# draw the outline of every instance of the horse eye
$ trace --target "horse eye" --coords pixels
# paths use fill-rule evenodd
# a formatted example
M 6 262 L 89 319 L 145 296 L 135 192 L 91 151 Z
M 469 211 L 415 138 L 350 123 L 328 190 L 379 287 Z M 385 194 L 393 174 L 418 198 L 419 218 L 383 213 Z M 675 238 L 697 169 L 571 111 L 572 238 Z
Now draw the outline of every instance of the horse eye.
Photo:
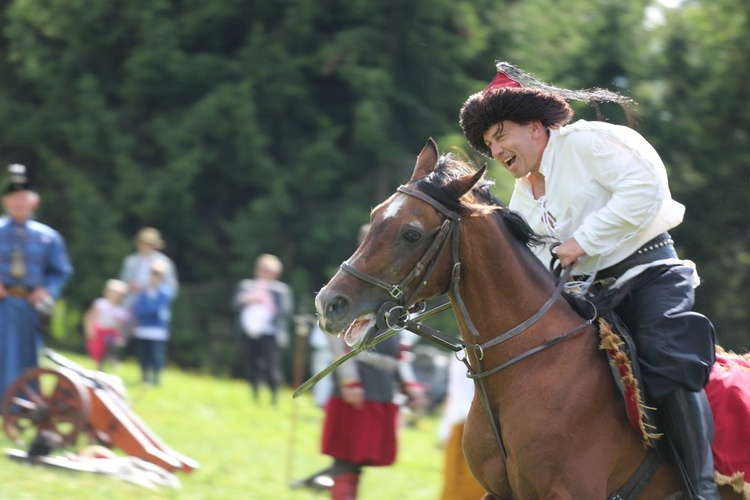
M 402 238 L 408 242 L 410 243 L 414 243 L 418 241 L 421 237 L 421 235 L 418 231 L 414 230 L 408 230 L 403 234 Z

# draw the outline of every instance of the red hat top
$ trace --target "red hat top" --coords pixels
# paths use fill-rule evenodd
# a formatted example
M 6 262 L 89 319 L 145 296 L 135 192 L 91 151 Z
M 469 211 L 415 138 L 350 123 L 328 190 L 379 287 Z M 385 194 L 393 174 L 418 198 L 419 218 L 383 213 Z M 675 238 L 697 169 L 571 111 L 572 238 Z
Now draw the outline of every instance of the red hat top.
M 495 77 L 485 89 L 486 90 L 508 87 L 514 87 L 518 88 L 523 87 L 519 82 L 510 77 L 504 72 L 498 69 L 498 71 Z

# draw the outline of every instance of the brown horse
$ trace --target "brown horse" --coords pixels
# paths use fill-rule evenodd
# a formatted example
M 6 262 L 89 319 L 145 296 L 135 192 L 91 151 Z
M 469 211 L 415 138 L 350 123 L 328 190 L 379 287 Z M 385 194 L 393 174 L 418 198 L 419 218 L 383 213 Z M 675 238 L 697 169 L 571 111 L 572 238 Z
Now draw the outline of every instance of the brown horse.
M 343 334 L 350 345 L 371 341 L 377 327 L 403 326 L 406 310 L 415 303 L 443 294 L 449 295 L 465 347 L 471 373 L 489 375 L 479 379 L 465 429 L 463 449 L 471 470 L 488 493 L 484 499 L 537 498 L 603 499 L 621 491 L 649 454 L 641 438 L 628 423 L 606 359 L 599 350 L 596 329 L 561 298 L 552 275 L 527 247 L 537 240 L 522 218 L 498 204 L 483 179 L 484 167 L 477 172 L 451 155 L 439 156 L 436 144 L 431 139 L 419 154 L 411 181 L 372 211 L 371 229 L 363 243 L 315 298 L 321 327 L 330 334 Z M 622 497 L 655 499 L 679 496 L 680 482 L 671 466 L 659 461 L 638 494 L 627 493 Z

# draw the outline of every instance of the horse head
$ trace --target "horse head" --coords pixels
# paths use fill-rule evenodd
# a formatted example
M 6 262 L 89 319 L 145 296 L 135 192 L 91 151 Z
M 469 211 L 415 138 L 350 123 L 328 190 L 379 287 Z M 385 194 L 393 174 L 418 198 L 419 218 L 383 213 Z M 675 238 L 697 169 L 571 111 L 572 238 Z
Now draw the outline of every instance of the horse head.
M 459 199 L 468 195 L 483 177 L 486 167 L 475 171 L 450 155 L 441 156 L 434 141 L 430 139 L 419 154 L 410 182 L 372 210 L 370 229 L 358 248 L 325 287 L 317 294 L 315 303 L 322 329 L 333 336 L 344 333 L 346 342 L 351 346 L 358 345 L 367 334 L 379 329 L 391 327 L 406 318 L 408 309 L 416 303 L 444 293 L 450 285 L 451 252 L 442 251 L 451 244 L 451 235 L 461 217 Z M 421 197 L 425 186 L 439 185 L 441 190 L 450 192 L 453 202 Z M 451 168 L 442 168 L 450 163 Z

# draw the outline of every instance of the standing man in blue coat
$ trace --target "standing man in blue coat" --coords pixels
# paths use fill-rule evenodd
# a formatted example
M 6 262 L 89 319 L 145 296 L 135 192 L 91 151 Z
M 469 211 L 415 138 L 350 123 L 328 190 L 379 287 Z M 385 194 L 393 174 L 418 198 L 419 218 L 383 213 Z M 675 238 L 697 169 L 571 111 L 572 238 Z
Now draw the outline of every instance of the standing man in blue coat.
M 42 316 L 51 314 L 54 302 L 60 295 L 73 271 L 62 236 L 54 229 L 33 219 L 33 214 L 39 204 L 40 198 L 30 184 L 23 165 L 14 164 L 9 166 L 10 180 L 3 193 L 2 202 L 5 214 L 0 220 L 0 396 L 26 369 L 38 366 L 38 356 L 43 344 L 40 326 Z

